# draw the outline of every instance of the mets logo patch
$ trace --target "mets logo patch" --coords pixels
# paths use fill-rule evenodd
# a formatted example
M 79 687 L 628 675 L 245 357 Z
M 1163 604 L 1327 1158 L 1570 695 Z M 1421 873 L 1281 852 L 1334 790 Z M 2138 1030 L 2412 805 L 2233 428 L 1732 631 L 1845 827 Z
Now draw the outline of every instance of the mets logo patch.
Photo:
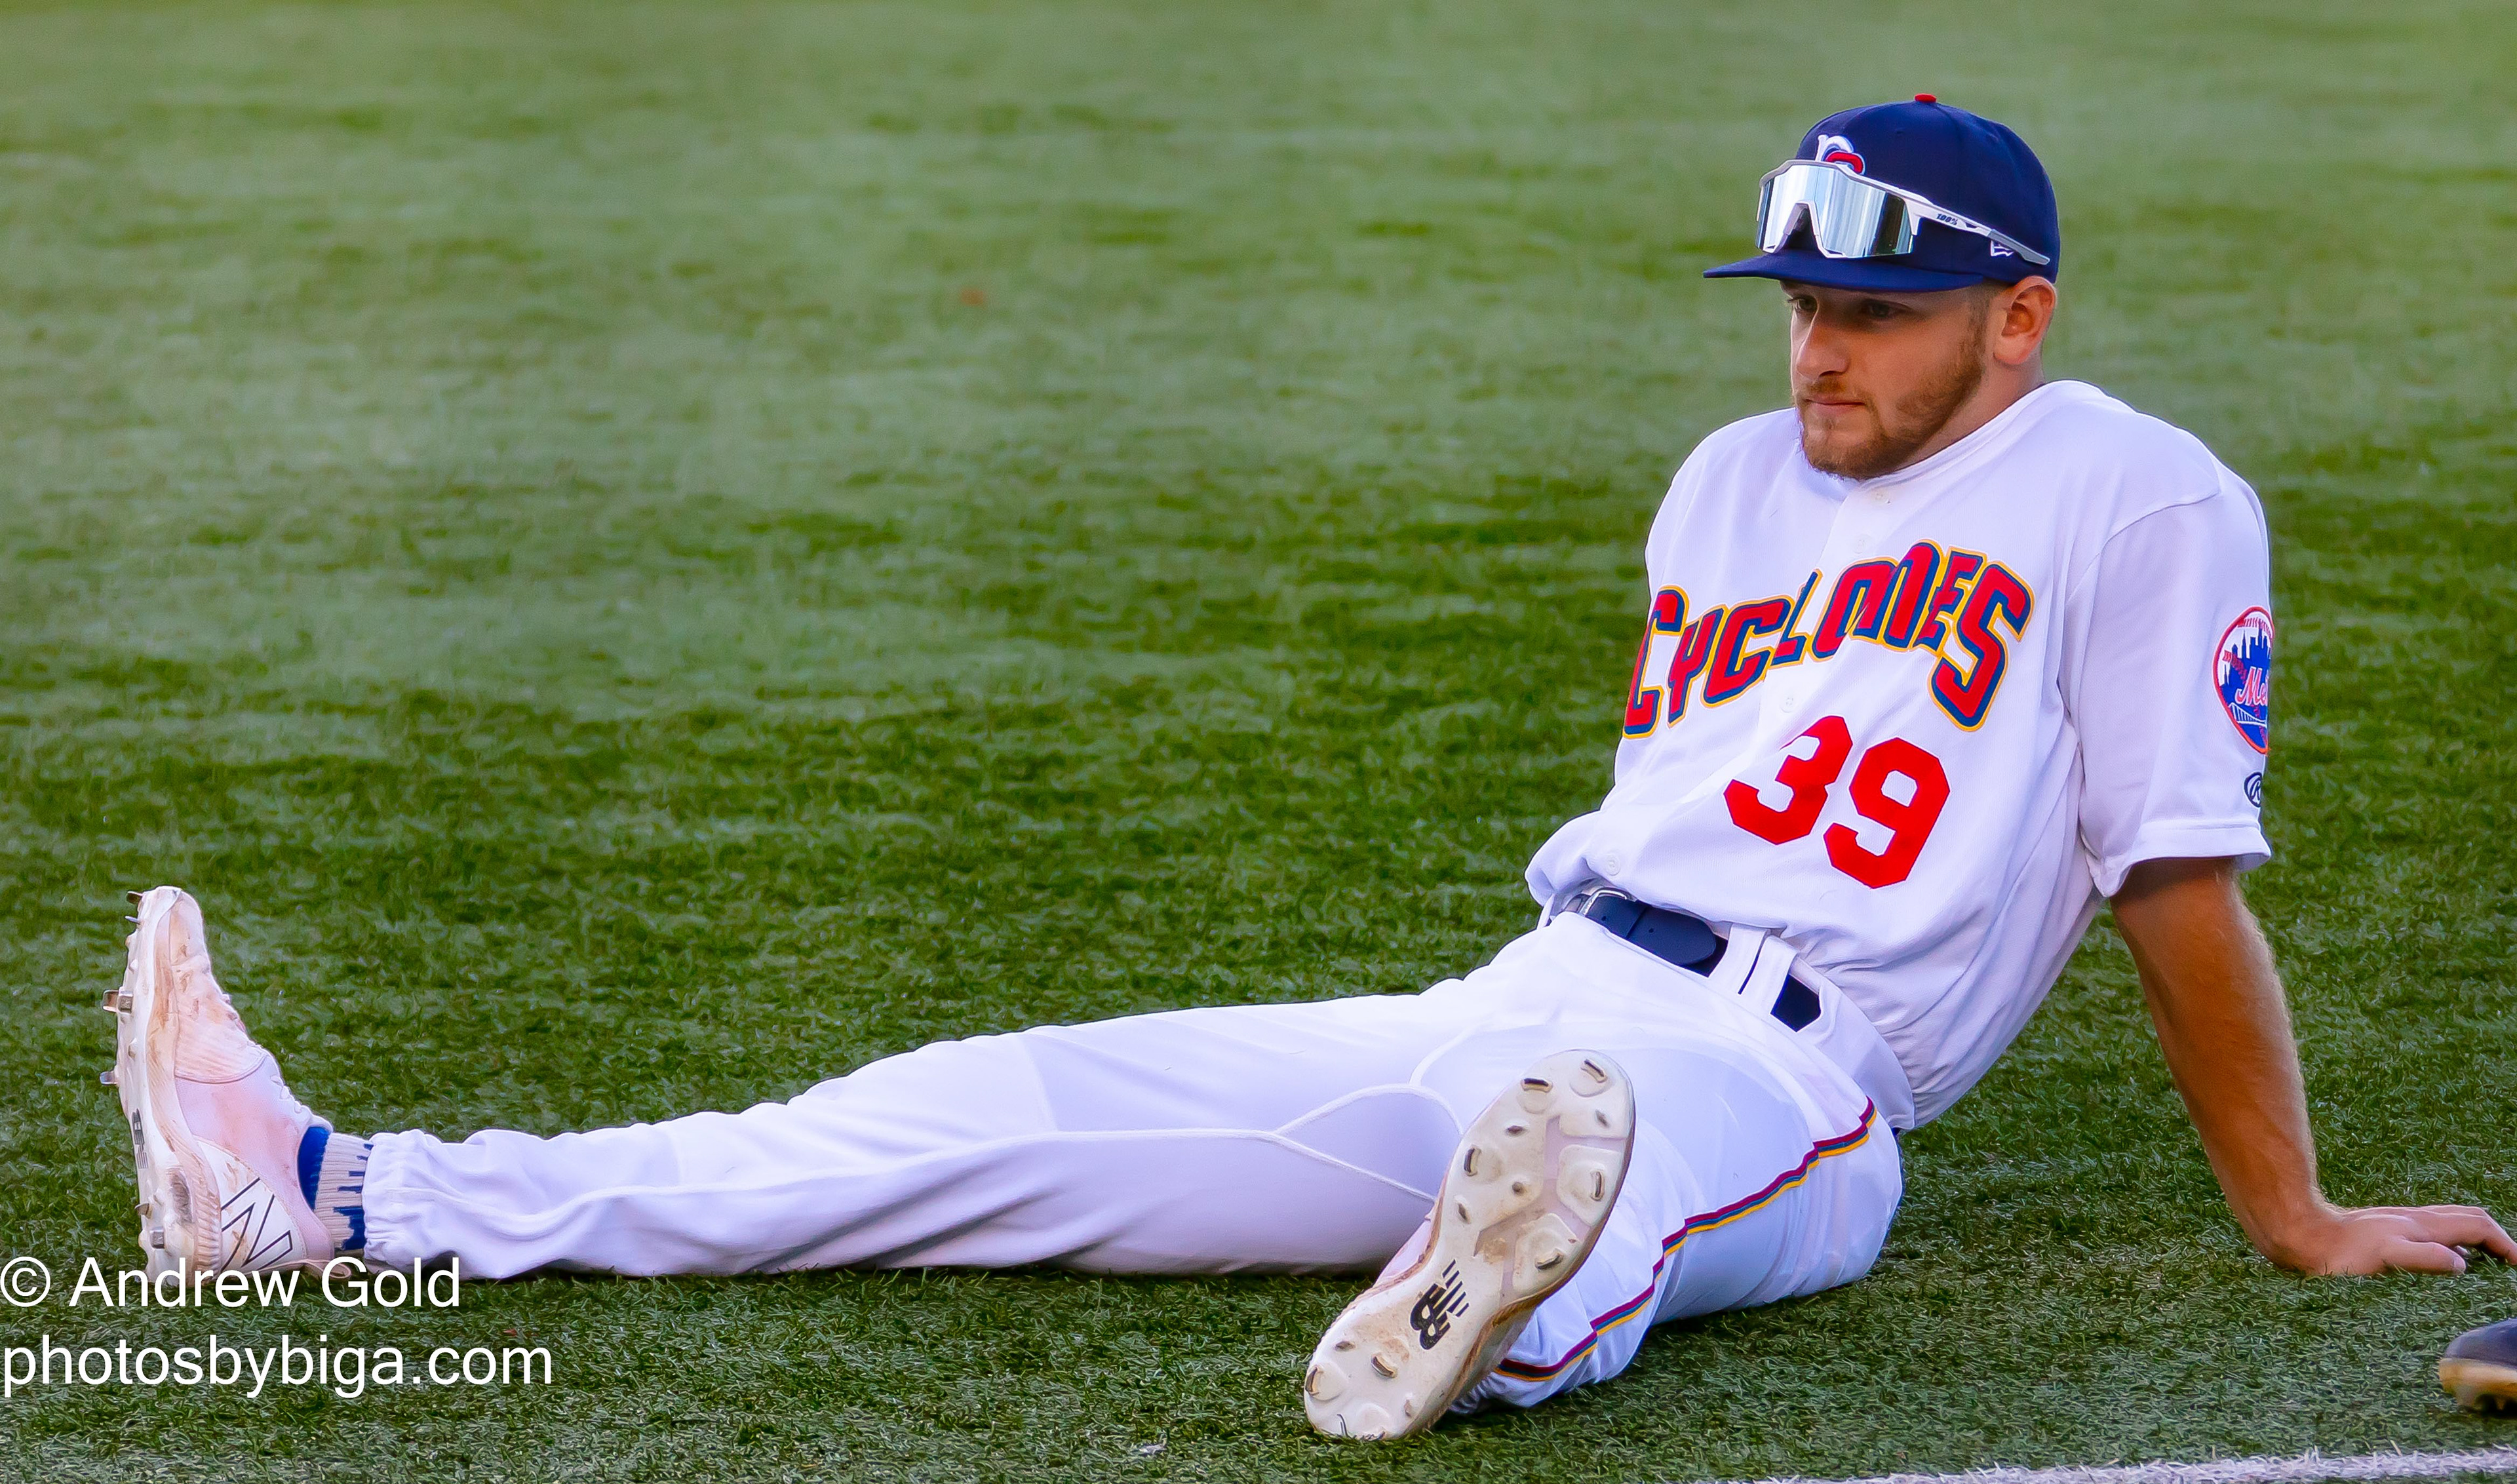
M 2274 626 L 2270 614 L 2262 608 L 2251 608 L 2234 621 L 2219 640 L 2214 661 L 2214 680 L 2217 694 L 2235 728 L 2253 749 L 2260 753 L 2268 751 L 2269 710 L 2269 687 L 2273 656 Z

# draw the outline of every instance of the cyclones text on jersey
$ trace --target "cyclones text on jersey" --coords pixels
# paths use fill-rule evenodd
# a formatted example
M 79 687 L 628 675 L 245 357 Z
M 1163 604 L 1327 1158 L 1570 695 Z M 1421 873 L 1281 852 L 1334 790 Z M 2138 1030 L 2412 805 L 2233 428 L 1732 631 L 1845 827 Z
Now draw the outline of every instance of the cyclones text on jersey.
M 1983 723 L 2007 667 L 2007 641 L 2023 637 L 2033 612 L 2033 594 L 2024 579 L 1983 554 L 1917 541 L 1900 559 L 1879 558 L 1856 563 L 1838 575 L 1813 624 L 1811 601 L 1825 574 L 1813 571 L 1797 592 L 1710 608 L 1690 616 L 1688 595 L 1679 586 L 1662 587 L 1654 596 L 1627 700 L 1623 735 L 1640 739 L 1685 718 L 1691 687 L 1704 705 L 1719 705 L 1745 693 L 1775 667 L 1831 658 L 1853 638 L 1899 651 L 1925 650 L 1940 656 L 1928 678 L 1934 700 L 1954 724 L 1970 732 Z

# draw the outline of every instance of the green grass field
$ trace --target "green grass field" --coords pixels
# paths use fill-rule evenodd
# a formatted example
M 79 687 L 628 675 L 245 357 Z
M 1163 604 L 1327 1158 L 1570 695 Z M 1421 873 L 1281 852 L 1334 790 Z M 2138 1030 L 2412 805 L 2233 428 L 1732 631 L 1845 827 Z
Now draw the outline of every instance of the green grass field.
M 2015 123 L 2054 169 L 2070 247 L 2052 366 L 2197 430 L 2262 491 L 2273 520 L 2282 644 L 2268 820 L 2281 858 L 2249 883 L 2291 978 L 2330 1190 L 2342 1200 L 2481 1200 L 2517 1216 L 2517 1025 L 2505 974 L 2517 900 L 2517 13 L 2494 3 L 1774 6 L 1426 4 L 7 7 L 0 30 L 0 1255 L 130 1257 L 129 1175 L 93 998 L 120 973 L 123 889 L 175 880 L 203 898 L 227 982 L 300 1091 L 347 1128 L 563 1129 L 766 1100 L 926 1039 L 1169 1006 L 1410 990 L 1478 963 L 1532 916 L 1518 872 L 1551 827 L 1602 793 L 1642 602 L 1641 539 L 1670 471 L 1702 433 L 1783 397 L 1778 296 L 1695 274 L 1744 248 L 1755 181 L 1822 111 L 1924 90 Z M 0 1340 L 534 1342 L 558 1357 L 553 1387 L 277 1394 L 52 1387 L 0 1403 L 0 1473 L 22 1478 L 1677 1480 L 2517 1442 L 2517 1427 L 2454 1413 L 2429 1368 L 2446 1337 L 2517 1309 L 2510 1273 L 2317 1283 L 2272 1271 L 2230 1222 L 2157 1059 L 2123 948 L 2103 926 L 2005 1065 L 1952 1115 L 1905 1141 L 1910 1197 L 1874 1277 L 1823 1298 L 1663 1330 L 1611 1387 L 1380 1451 L 1311 1437 L 1295 1397 L 1303 1356 L 1348 1284 L 950 1273 L 481 1286 L 442 1316 L 0 1310 Z

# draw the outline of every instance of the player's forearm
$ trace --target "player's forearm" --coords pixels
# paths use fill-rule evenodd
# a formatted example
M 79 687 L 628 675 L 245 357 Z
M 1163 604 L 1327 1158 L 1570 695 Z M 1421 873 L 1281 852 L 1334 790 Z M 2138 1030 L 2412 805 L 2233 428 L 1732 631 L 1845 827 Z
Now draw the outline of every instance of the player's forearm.
M 2283 1266 L 2313 1266 L 2305 1235 L 2334 1215 L 2318 1189 L 2316 1160 L 2297 1054 L 2282 991 L 2268 946 L 2247 910 L 2228 862 L 2147 862 L 2114 900 L 2117 921 L 2135 956 L 2164 1056 L 2233 1213 L 2257 1249 Z

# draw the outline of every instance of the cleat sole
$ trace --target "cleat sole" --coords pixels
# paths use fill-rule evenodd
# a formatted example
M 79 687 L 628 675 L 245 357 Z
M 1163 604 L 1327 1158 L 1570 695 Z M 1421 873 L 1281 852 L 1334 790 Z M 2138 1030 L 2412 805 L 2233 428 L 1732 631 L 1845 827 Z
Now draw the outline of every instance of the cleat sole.
M 1406 1271 L 1377 1283 L 1347 1306 L 1325 1332 L 1304 1373 L 1304 1409 L 1314 1428 L 1330 1436 L 1376 1440 L 1403 1437 L 1428 1429 L 1501 1360 L 1538 1304 L 1568 1282 L 1592 1252 L 1631 1160 L 1635 1122 L 1632 1085 L 1614 1063 L 1595 1052 L 1573 1051 L 1548 1057 L 1472 1121 L 1437 1193 L 1424 1252 Z M 1367 1369 L 1341 1363 L 1339 1356 L 1359 1350 L 1370 1358 Z
M 107 1007 L 116 1014 L 116 1049 L 108 1080 L 116 1088 L 131 1132 L 142 1221 L 138 1240 L 151 1276 L 186 1264 L 190 1249 L 175 1244 L 156 1212 L 175 1213 L 175 1239 L 183 1237 L 186 1181 L 181 1159 L 164 1124 L 169 1112 L 180 1127 L 181 1115 L 173 1094 L 171 1032 L 162 1024 L 166 1005 L 158 980 L 159 943 L 180 893 L 170 887 L 140 895 L 140 921 L 129 939 L 130 953 L 123 986 L 106 996 Z M 162 1075 L 153 1075 L 153 1063 L 163 1061 Z
M 2439 1372 L 2443 1387 L 2453 1395 L 2459 1406 L 2476 1411 L 2517 1411 L 2517 1366 L 2468 1358 L 2449 1357 L 2440 1362 Z

